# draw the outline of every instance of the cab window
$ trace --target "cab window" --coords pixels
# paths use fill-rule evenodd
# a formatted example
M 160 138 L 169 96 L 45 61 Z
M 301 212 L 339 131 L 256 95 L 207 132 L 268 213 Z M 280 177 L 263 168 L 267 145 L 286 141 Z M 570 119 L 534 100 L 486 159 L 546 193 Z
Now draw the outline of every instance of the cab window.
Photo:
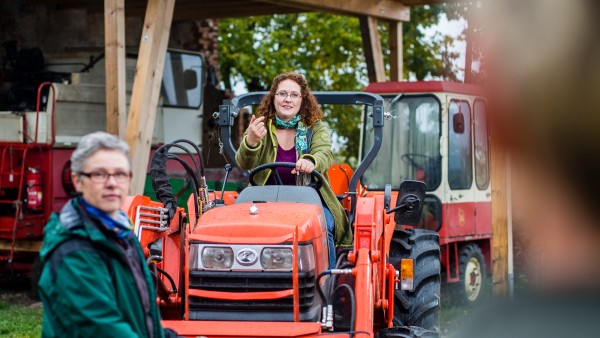
M 485 190 L 488 188 L 490 180 L 489 167 L 489 145 L 486 103 L 478 99 L 474 104 L 474 148 L 475 170 L 475 178 L 476 184 L 479 190 Z
M 464 189 L 470 189 L 473 177 L 472 163 L 471 130 L 471 111 L 468 101 L 462 100 L 452 100 L 449 105 L 448 158 L 448 181 L 450 188 L 455 190 Z

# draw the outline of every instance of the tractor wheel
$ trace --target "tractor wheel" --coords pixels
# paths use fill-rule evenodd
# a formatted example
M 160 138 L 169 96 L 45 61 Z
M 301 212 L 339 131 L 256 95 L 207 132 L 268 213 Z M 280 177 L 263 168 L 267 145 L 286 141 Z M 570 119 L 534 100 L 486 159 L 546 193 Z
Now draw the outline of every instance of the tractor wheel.
M 376 336 L 378 338 L 438 338 L 440 337 L 437 332 L 417 327 L 394 327 L 392 328 L 387 328 L 380 330 Z
M 398 267 L 401 258 L 412 258 L 414 262 L 414 290 L 394 290 L 394 325 L 399 327 L 414 326 L 439 333 L 440 299 L 440 258 L 439 235 L 435 232 L 422 229 L 408 229 L 406 230 L 395 230 L 390 246 L 389 262 Z
M 480 248 L 477 244 L 472 243 L 462 247 L 459 252 L 459 264 L 460 282 L 452 285 L 452 295 L 453 303 L 459 305 L 475 305 L 480 303 L 485 297 L 487 286 L 486 270 L 484 258 Z

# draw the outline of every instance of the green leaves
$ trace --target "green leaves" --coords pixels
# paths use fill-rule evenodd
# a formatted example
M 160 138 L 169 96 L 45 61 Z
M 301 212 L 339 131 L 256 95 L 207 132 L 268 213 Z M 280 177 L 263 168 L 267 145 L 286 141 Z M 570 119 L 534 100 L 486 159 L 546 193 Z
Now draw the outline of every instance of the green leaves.
M 273 77 L 283 72 L 292 71 L 304 74 L 313 91 L 361 91 L 368 83 L 368 78 L 358 18 L 327 13 L 316 12 L 294 14 L 224 19 L 219 24 L 219 62 L 226 87 L 230 89 L 235 86 L 234 79 L 243 79 L 249 92 L 269 89 Z M 428 77 L 454 78 L 451 62 L 458 56 L 444 52 L 453 43 L 452 38 L 426 40 L 423 29 L 436 24 L 441 14 L 449 9 L 444 5 L 411 7 L 411 22 L 403 24 L 404 38 L 404 78 L 408 78 L 409 72 L 418 80 Z M 355 107 L 332 106 L 325 109 L 325 120 L 332 130 L 334 144 L 340 144 L 337 161 L 347 162 L 358 156 L 360 116 Z M 386 64 L 389 64 L 388 35 L 388 25 L 381 21 L 379 27 Z

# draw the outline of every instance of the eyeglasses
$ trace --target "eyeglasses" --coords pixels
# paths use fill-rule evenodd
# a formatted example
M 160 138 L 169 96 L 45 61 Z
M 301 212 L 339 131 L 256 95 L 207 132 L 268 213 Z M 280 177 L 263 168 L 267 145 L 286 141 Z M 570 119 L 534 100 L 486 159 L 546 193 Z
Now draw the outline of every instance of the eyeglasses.
M 289 93 L 285 91 L 281 91 L 275 94 L 279 97 L 279 98 L 284 100 L 289 96 L 291 99 L 296 100 L 301 98 L 301 94 L 296 92 Z
M 117 172 L 111 174 L 106 172 L 100 171 L 96 171 L 88 173 L 83 172 L 79 172 L 79 175 L 88 177 L 92 182 L 97 183 L 103 183 L 107 182 L 110 177 L 114 177 L 115 181 L 118 183 L 124 183 L 128 181 L 131 177 L 131 172 L 125 172 L 121 171 Z

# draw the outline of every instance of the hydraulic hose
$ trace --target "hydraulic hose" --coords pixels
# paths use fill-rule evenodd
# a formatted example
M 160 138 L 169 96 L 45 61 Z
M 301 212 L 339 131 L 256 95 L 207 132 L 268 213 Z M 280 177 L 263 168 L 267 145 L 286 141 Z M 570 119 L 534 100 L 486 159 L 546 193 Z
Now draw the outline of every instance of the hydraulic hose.
M 198 201 L 198 197 L 197 192 L 199 188 L 199 182 L 198 182 L 196 177 L 194 176 L 192 168 L 182 159 L 176 155 L 171 154 L 167 154 L 167 158 L 177 160 L 184 168 L 188 174 L 188 175 L 192 177 L 192 182 L 194 186 L 194 188 L 192 192 L 194 196 L 194 201 Z M 194 203 L 194 207 L 196 214 L 196 220 L 200 216 L 198 203 Z
M 347 289 L 350 299 L 351 305 L 351 317 L 350 326 L 349 337 L 353 337 L 354 335 L 354 330 L 356 314 L 356 307 L 354 293 L 353 289 L 347 284 L 340 284 L 342 285 L 337 286 L 334 291 L 334 295 L 336 294 L 339 289 L 343 288 Z
M 174 279 L 164 270 L 155 265 L 156 270 L 165 276 L 169 281 L 171 285 L 171 293 L 177 293 L 177 287 L 176 287 Z M 158 279 L 158 276 L 157 277 Z
M 202 154 L 198 146 L 192 142 L 188 140 L 184 139 L 179 139 L 174 141 L 170 144 L 175 144 L 183 142 L 188 144 L 193 147 L 199 157 L 201 165 L 199 166 L 195 159 L 192 155 L 192 157 L 196 165 L 196 171 L 200 173 L 201 176 L 204 176 L 204 162 Z

